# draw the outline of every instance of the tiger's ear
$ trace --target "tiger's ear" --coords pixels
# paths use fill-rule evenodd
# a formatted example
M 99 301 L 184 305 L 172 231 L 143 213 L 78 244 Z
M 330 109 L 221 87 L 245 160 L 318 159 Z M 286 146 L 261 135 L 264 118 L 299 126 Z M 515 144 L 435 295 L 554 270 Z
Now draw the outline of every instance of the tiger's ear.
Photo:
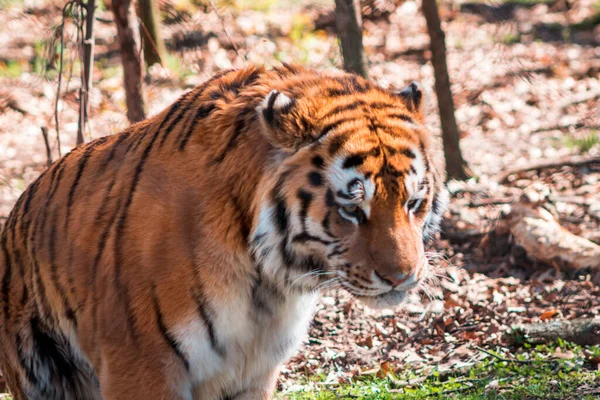
M 297 103 L 294 98 L 276 90 L 272 90 L 264 99 L 257 108 L 263 131 L 268 140 L 275 146 L 286 151 L 295 151 L 310 141 L 310 132 L 307 132 L 307 128 L 305 120 L 302 116 Z
M 416 82 L 412 81 L 409 86 L 399 91 L 394 92 L 397 96 L 403 99 L 405 104 L 410 111 L 420 114 L 422 113 L 423 105 L 423 92 L 420 85 Z

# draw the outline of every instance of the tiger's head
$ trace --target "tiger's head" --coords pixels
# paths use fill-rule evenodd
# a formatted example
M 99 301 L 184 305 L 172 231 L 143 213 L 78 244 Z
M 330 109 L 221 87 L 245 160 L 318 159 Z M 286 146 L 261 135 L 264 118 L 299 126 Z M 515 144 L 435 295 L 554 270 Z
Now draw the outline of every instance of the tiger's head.
M 313 289 L 330 285 L 340 286 L 371 307 L 378 308 L 395 306 L 404 300 L 408 291 L 419 286 L 428 273 L 429 261 L 424 250 L 424 240 L 436 230 L 447 203 L 442 178 L 435 168 L 428 133 L 423 127 L 422 92 L 416 83 L 399 92 L 388 91 L 353 75 L 321 76 L 315 80 L 313 73 L 312 80 L 303 80 L 301 75 L 279 80 L 279 86 L 268 93 L 257 108 L 262 132 L 273 146 L 272 163 L 276 167 L 263 181 L 251 245 L 264 273 L 286 286 Z

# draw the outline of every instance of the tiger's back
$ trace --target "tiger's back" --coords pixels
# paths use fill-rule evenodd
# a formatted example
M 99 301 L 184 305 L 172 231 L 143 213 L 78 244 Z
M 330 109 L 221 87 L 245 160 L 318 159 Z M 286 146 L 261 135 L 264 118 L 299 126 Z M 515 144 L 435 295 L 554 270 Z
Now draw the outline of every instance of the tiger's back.
M 265 199 L 278 203 L 269 223 L 276 225 L 284 264 L 297 264 L 314 271 L 322 269 L 321 263 L 303 255 L 303 249 L 286 249 L 295 223 L 290 214 L 298 212 L 306 218 L 312 197 L 300 193 L 304 206 L 281 208 L 277 196 L 288 195 L 288 189 L 275 193 L 285 176 L 279 168 L 285 154 L 305 152 L 306 163 L 320 168 L 318 160 L 305 145 L 308 140 L 315 149 L 326 135 L 345 125 L 354 126 L 353 115 L 359 106 L 379 105 L 388 95 L 371 85 L 352 76 L 328 77 L 298 68 L 286 67 L 267 72 L 254 66 L 238 71 L 225 71 L 180 98 L 165 111 L 114 136 L 100 138 L 77 148 L 53 164 L 24 192 L 8 218 L 0 240 L 0 291 L 2 370 L 16 398 L 40 399 L 156 398 L 268 398 L 276 378 L 276 367 L 299 344 L 315 299 L 313 288 L 282 291 L 292 286 L 295 271 L 276 274 L 267 267 L 269 254 L 262 254 L 265 221 L 261 217 Z M 299 100 L 313 96 L 339 111 L 322 116 L 309 104 Z M 407 105 L 400 119 L 420 122 Z M 313 174 L 306 184 L 320 188 L 322 179 Z M 345 143 L 339 140 L 327 148 L 343 148 Z M 423 149 L 427 140 L 421 138 L 413 143 Z M 330 238 L 325 245 L 343 247 Z M 432 208 L 437 200 L 433 196 L 428 202 Z

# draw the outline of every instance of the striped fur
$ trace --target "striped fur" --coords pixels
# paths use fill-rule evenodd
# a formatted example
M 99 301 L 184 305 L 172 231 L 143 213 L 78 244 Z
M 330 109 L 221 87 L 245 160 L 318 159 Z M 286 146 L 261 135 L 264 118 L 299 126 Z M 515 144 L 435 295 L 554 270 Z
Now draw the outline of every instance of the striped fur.
M 257 66 L 221 73 L 185 95 L 160 114 L 111 137 L 105 137 L 79 147 L 56 162 L 25 191 L 8 218 L 0 239 L 0 366 L 15 399 L 266 399 L 272 396 L 279 366 L 299 346 L 308 326 L 320 286 L 341 286 L 374 307 L 394 306 L 425 277 L 427 264 L 422 239 L 435 229 L 444 210 L 442 182 L 436 171 L 421 113 L 422 93 L 415 84 L 401 93 L 392 93 L 350 74 L 327 75 L 287 65 L 267 72 Z

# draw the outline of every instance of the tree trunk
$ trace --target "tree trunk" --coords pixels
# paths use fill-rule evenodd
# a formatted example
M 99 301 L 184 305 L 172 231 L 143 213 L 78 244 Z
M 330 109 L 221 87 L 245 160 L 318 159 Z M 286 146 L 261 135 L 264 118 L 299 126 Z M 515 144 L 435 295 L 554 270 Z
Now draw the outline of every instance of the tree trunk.
M 142 65 L 140 55 L 139 39 L 136 35 L 137 31 L 135 17 L 131 5 L 131 0 L 112 0 L 112 10 L 117 28 L 118 39 L 120 44 L 120 53 L 123 66 L 124 76 L 124 85 L 126 96 L 127 112 L 127 116 L 130 122 L 134 123 L 145 119 L 145 107 L 142 89 Z
M 166 51 L 164 42 L 161 35 L 160 28 L 160 12 L 156 0 L 138 0 L 136 10 L 141 21 L 140 28 L 140 34 L 142 41 L 145 62 L 148 67 L 157 63 L 163 65 L 163 58 Z
M 441 123 L 443 144 L 446 163 L 446 167 L 448 179 L 464 180 L 469 178 L 468 168 L 463 158 L 459 145 L 459 135 L 456 121 L 454 113 L 454 106 L 446 60 L 445 34 L 441 28 L 441 22 L 437 5 L 435 0 L 422 0 L 422 9 L 426 19 L 431 44 L 432 62 L 434 70 L 435 84 Z
M 336 18 L 336 28 L 341 44 L 341 48 L 345 70 L 362 76 L 368 79 L 367 59 L 364 50 L 362 39 L 362 18 L 361 13 L 360 0 L 335 0 L 336 8 L 335 12 Z
M 89 96 L 92 86 L 92 81 L 94 42 L 93 28 L 94 24 L 95 4 L 95 0 L 88 0 L 85 6 L 86 8 L 86 23 L 85 21 L 86 30 L 83 42 L 83 51 L 82 74 L 83 78 L 80 95 L 80 108 L 78 128 L 76 145 L 81 145 L 84 141 L 83 133 L 88 119 Z

